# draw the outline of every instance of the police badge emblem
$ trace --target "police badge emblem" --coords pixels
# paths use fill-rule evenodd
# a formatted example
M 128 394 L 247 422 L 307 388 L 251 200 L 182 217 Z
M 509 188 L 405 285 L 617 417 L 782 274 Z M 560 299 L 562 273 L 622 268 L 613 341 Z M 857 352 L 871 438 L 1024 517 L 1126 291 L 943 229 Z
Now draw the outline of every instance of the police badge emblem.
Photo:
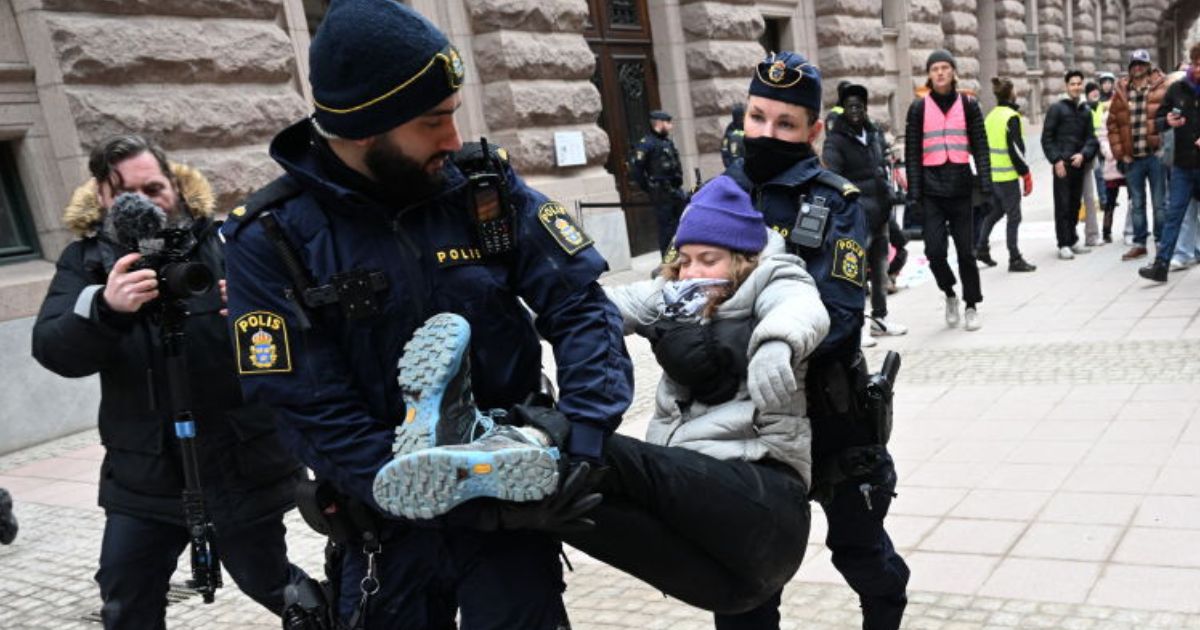
M 862 246 L 852 239 L 844 238 L 838 240 L 835 245 L 833 264 L 830 274 L 833 277 L 845 280 L 859 287 L 864 287 L 866 281 L 865 252 Z
M 241 316 L 234 322 L 235 342 L 239 374 L 284 373 L 292 371 L 286 321 L 279 315 L 263 311 L 254 311 Z
M 449 46 L 444 52 L 442 56 L 444 61 L 448 80 L 451 87 L 456 89 L 462 85 L 465 74 L 465 66 L 457 50 L 453 46 Z
M 572 255 L 592 244 L 593 240 L 578 226 L 562 204 L 554 201 L 548 201 L 540 207 L 537 214 L 539 221 L 561 248 L 567 253 Z
M 776 60 L 770 67 L 768 71 L 768 80 L 773 83 L 778 83 L 782 82 L 786 74 L 786 63 L 782 60 Z

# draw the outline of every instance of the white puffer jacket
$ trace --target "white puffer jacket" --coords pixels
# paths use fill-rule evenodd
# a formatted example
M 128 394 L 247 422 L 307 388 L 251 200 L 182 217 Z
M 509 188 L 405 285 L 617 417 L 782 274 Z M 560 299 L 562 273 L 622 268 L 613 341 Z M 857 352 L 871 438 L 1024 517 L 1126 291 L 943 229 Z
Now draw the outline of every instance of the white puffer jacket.
M 721 459 L 760 460 L 768 456 L 795 468 L 811 488 L 811 426 L 807 416 L 804 384 L 808 355 L 827 335 L 830 321 L 812 277 L 807 273 L 801 258 L 785 253 L 782 239 L 773 230 L 759 263 L 735 294 L 717 307 L 712 319 L 751 318 L 753 327 L 747 354 L 750 359 L 762 344 L 776 340 L 785 342 L 792 348 L 792 362 L 799 387 L 786 411 L 759 411 L 751 400 L 744 379 L 733 399 L 711 407 L 694 400 L 688 389 L 663 374 L 656 392 L 656 407 L 646 438 L 649 443 L 687 448 Z M 663 292 L 666 280 L 661 278 L 605 289 L 623 315 L 626 334 L 661 317 L 664 309 Z M 676 401 L 691 401 L 684 412 Z

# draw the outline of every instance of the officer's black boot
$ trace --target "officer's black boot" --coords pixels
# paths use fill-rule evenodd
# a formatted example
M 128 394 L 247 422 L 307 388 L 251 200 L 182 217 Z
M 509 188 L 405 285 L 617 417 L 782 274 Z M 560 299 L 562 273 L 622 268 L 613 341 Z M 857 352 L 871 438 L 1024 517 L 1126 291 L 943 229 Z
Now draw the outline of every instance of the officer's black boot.
M 978 261 L 989 267 L 997 266 L 997 262 L 990 256 L 990 248 L 986 247 L 977 249 L 975 256 Z

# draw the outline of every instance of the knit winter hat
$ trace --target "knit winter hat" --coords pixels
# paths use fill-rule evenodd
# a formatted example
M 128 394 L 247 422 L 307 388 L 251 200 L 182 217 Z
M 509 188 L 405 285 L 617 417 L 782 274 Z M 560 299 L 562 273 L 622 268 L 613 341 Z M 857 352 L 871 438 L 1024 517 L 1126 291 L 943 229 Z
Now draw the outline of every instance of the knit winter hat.
M 418 13 L 397 0 L 334 0 L 311 42 L 309 50 L 310 78 L 315 104 L 314 122 L 324 131 L 347 139 L 360 139 L 383 133 L 428 111 L 457 91 L 464 81 L 464 65 L 457 51 L 438 28 Z
M 702 244 L 722 247 L 737 252 L 758 254 L 768 242 L 766 228 L 762 215 L 754 209 L 749 195 L 730 177 L 723 175 L 714 178 L 693 195 L 691 201 L 681 218 L 674 240 L 676 249 L 687 244 Z
M 957 69 L 956 60 L 948 50 L 943 49 L 939 49 L 932 52 L 928 57 L 925 66 L 926 72 L 928 72 L 933 64 L 939 62 L 944 62 L 949 63 L 956 71 Z

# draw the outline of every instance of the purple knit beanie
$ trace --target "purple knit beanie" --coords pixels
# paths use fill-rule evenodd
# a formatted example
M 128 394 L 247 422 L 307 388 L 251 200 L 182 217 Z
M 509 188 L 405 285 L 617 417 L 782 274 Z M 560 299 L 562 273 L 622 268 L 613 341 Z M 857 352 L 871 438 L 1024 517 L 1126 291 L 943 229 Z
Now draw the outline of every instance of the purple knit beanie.
M 703 244 L 723 247 L 732 251 L 753 254 L 758 254 L 767 243 L 766 227 L 762 216 L 753 206 L 749 196 L 732 178 L 723 175 L 713 179 L 695 193 L 681 218 L 674 240 L 676 249 L 687 244 Z

